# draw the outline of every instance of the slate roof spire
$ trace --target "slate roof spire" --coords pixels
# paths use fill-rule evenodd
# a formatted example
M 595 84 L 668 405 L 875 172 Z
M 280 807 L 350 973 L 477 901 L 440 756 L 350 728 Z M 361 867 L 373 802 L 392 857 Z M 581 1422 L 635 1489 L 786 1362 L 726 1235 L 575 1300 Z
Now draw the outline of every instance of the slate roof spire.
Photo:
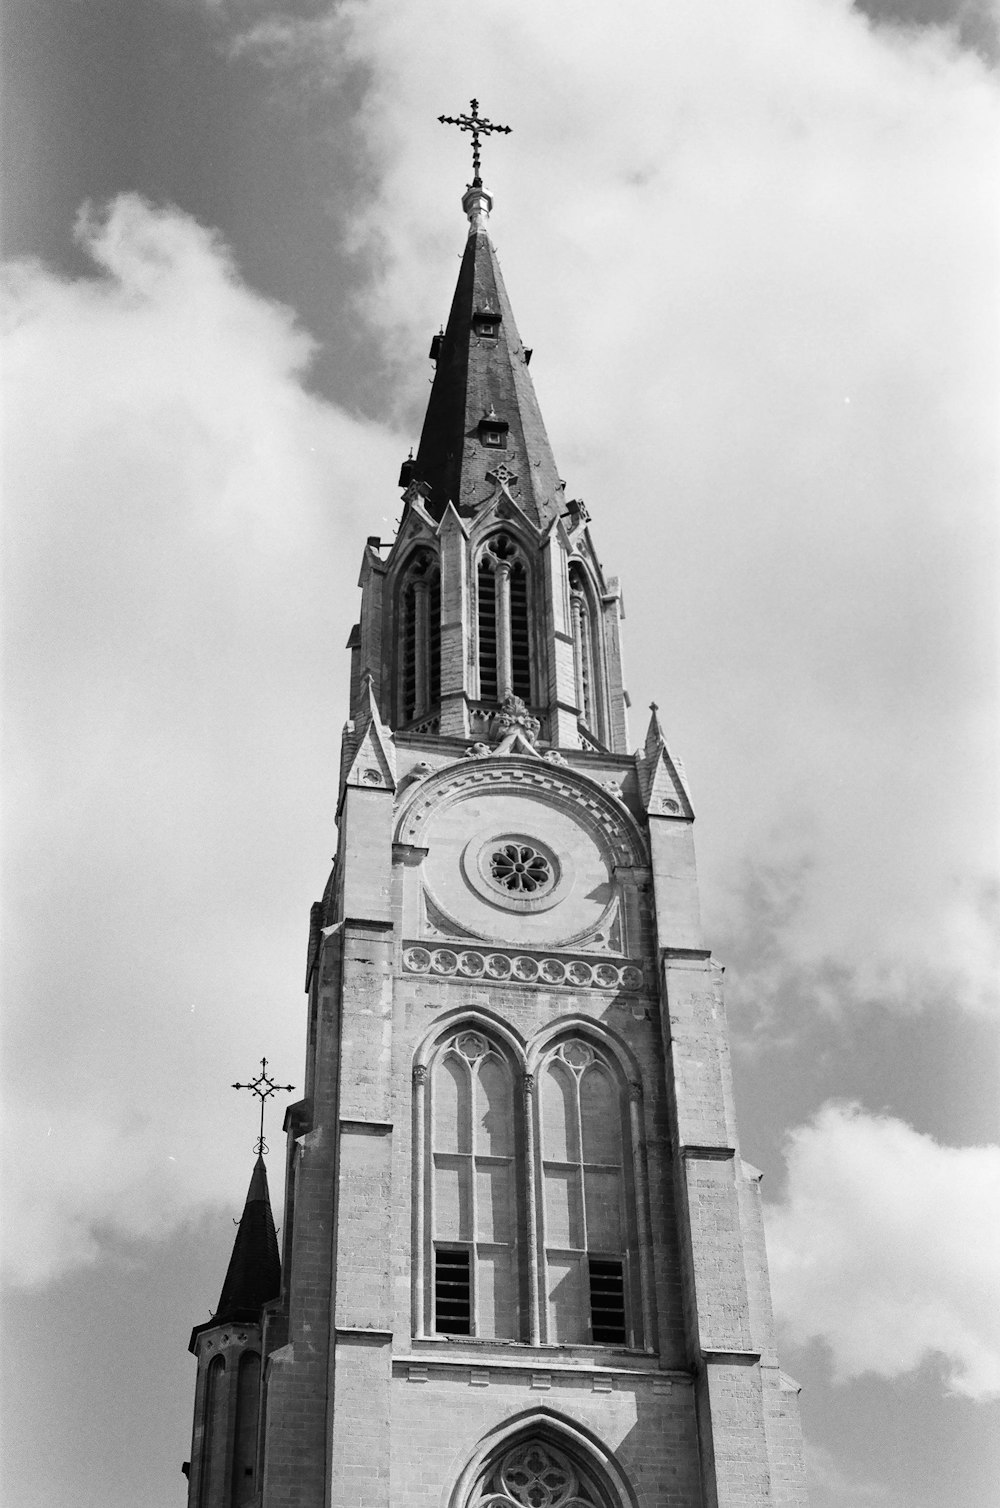
M 259 1321 L 262 1306 L 279 1295 L 281 1283 L 280 1257 L 270 1201 L 266 1170 L 262 1156 L 257 1156 L 218 1306 L 211 1324 Z
M 450 500 L 460 515 L 469 515 L 494 492 L 486 476 L 502 461 L 519 480 L 518 502 L 538 526 L 549 525 L 564 509 L 563 491 L 528 368 L 531 353 L 522 343 L 487 226 L 494 199 L 481 183 L 472 183 L 461 200 L 469 222 L 469 234 L 444 335 L 435 336 L 431 350 L 436 370 L 416 457 L 407 473 L 408 481 L 419 486 L 428 514 L 440 521 Z

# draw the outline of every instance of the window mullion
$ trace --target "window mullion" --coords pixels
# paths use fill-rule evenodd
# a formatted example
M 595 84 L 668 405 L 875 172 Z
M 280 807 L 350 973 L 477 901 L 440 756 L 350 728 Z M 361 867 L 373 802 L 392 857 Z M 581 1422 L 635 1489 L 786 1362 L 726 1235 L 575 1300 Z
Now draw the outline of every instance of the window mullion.
M 414 605 L 414 716 L 419 716 L 427 710 L 429 703 L 429 583 L 426 578 L 418 578 L 413 582 Z
M 511 632 L 510 591 L 511 564 L 507 561 L 503 560 L 497 562 L 495 569 L 497 663 L 498 699 L 502 702 L 513 693 Z
M 477 1103 L 479 1088 L 477 1072 L 469 1068 L 470 1079 L 469 1110 L 470 1114 L 469 1139 L 470 1153 L 469 1160 L 471 1185 L 469 1203 L 471 1227 L 469 1233 L 471 1245 L 470 1254 L 470 1334 L 479 1335 L 479 1266 L 478 1167 L 476 1128 L 478 1120 Z
M 414 1332 L 417 1337 L 424 1337 L 427 1332 L 429 1297 L 427 1282 L 428 1259 L 433 1253 L 433 1213 L 427 1218 L 427 1202 L 433 1203 L 433 1149 L 432 1122 L 428 1114 L 427 1068 L 419 1064 L 414 1072 L 414 1137 L 421 1150 L 421 1160 L 414 1186 L 413 1232 L 412 1239 L 415 1266 L 414 1281 Z
M 524 1169 L 527 1230 L 525 1243 L 528 1273 L 529 1327 L 529 1340 L 532 1345 L 543 1344 L 540 1295 L 540 1277 L 544 1269 L 544 1232 L 538 1220 L 537 1168 L 536 1163 L 535 1077 L 531 1074 L 525 1074 L 523 1103 L 525 1146 Z
M 648 1185 L 642 1122 L 642 1106 L 641 1091 L 638 1085 L 630 1086 L 629 1107 L 629 1127 L 631 1136 L 633 1177 L 635 1201 L 635 1220 L 628 1223 L 635 1230 L 638 1249 L 640 1298 L 643 1332 L 641 1341 L 646 1351 L 654 1350 L 654 1338 L 652 1308 L 653 1277 L 651 1267 L 651 1233 L 649 1225 Z M 622 1187 L 627 1200 L 626 1181 L 623 1176 Z

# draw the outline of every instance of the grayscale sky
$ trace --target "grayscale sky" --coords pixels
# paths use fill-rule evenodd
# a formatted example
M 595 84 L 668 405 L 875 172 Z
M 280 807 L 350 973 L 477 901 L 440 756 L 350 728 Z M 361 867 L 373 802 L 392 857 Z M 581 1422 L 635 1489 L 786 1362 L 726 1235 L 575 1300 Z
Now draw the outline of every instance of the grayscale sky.
M 254 1110 L 229 1088 L 266 1054 L 282 1081 L 302 1081 L 306 922 L 333 853 L 335 780 L 360 553 L 367 534 L 391 536 L 400 508 L 395 480 L 427 401 L 429 339 L 446 315 L 463 244 L 467 141 L 436 123 L 477 98 L 514 133 L 484 147 L 495 240 L 563 477 L 587 502 L 606 569 L 622 577 L 635 744 L 653 697 L 693 786 L 707 931 L 726 970 L 744 1152 L 765 1174 L 772 1273 L 786 1368 L 801 1384 L 815 1508 L 979 1508 L 996 1499 L 1000 1340 L 995 1297 L 1000 1198 L 997 1110 L 997 282 L 998 12 L 991 0 L 622 0 L 619 4 L 366 0 L 6 0 L 3 45 L 7 293 L 4 422 L 6 798 L 4 1501 L 25 1508 L 180 1508 L 194 1388 L 187 1335 L 215 1307 L 252 1163 Z

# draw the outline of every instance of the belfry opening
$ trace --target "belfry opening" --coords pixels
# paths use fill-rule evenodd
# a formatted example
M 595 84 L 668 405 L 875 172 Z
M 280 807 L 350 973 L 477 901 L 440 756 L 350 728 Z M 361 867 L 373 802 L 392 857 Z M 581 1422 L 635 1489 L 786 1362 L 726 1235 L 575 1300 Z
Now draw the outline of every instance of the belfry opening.
M 782 1372 L 775 1347 L 757 1171 L 741 1158 L 734 1114 L 721 973 L 701 930 L 690 791 L 655 707 L 638 748 L 630 738 L 622 652 L 622 591 L 597 554 L 599 523 L 559 476 L 489 227 L 493 201 L 482 180 L 480 141 L 499 131 L 472 102 L 469 114 L 442 120 L 472 135 L 473 178 L 462 200 L 468 226 L 449 314 L 431 343 L 432 381 L 421 436 L 401 470 L 402 512 L 393 541 L 363 546 L 359 616 L 349 640 L 349 713 L 318 846 L 336 839 L 334 866 L 308 920 L 303 1086 L 286 1110 L 280 1251 L 262 1154 L 257 1158 L 217 1312 L 191 1333 L 197 1377 L 188 1508 L 805 1508 L 797 1385 Z

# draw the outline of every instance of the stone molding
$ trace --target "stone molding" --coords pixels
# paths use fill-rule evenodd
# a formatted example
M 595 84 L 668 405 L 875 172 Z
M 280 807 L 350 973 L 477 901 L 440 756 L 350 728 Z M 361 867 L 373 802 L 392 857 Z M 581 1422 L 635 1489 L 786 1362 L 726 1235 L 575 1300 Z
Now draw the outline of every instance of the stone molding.
M 475 979 L 504 984 L 530 984 L 574 990 L 593 988 L 605 992 L 644 993 L 646 986 L 644 971 L 638 962 L 615 963 L 575 958 L 535 957 L 512 950 L 431 948 L 415 942 L 405 944 L 403 950 L 403 968 L 406 973 L 467 981 Z

